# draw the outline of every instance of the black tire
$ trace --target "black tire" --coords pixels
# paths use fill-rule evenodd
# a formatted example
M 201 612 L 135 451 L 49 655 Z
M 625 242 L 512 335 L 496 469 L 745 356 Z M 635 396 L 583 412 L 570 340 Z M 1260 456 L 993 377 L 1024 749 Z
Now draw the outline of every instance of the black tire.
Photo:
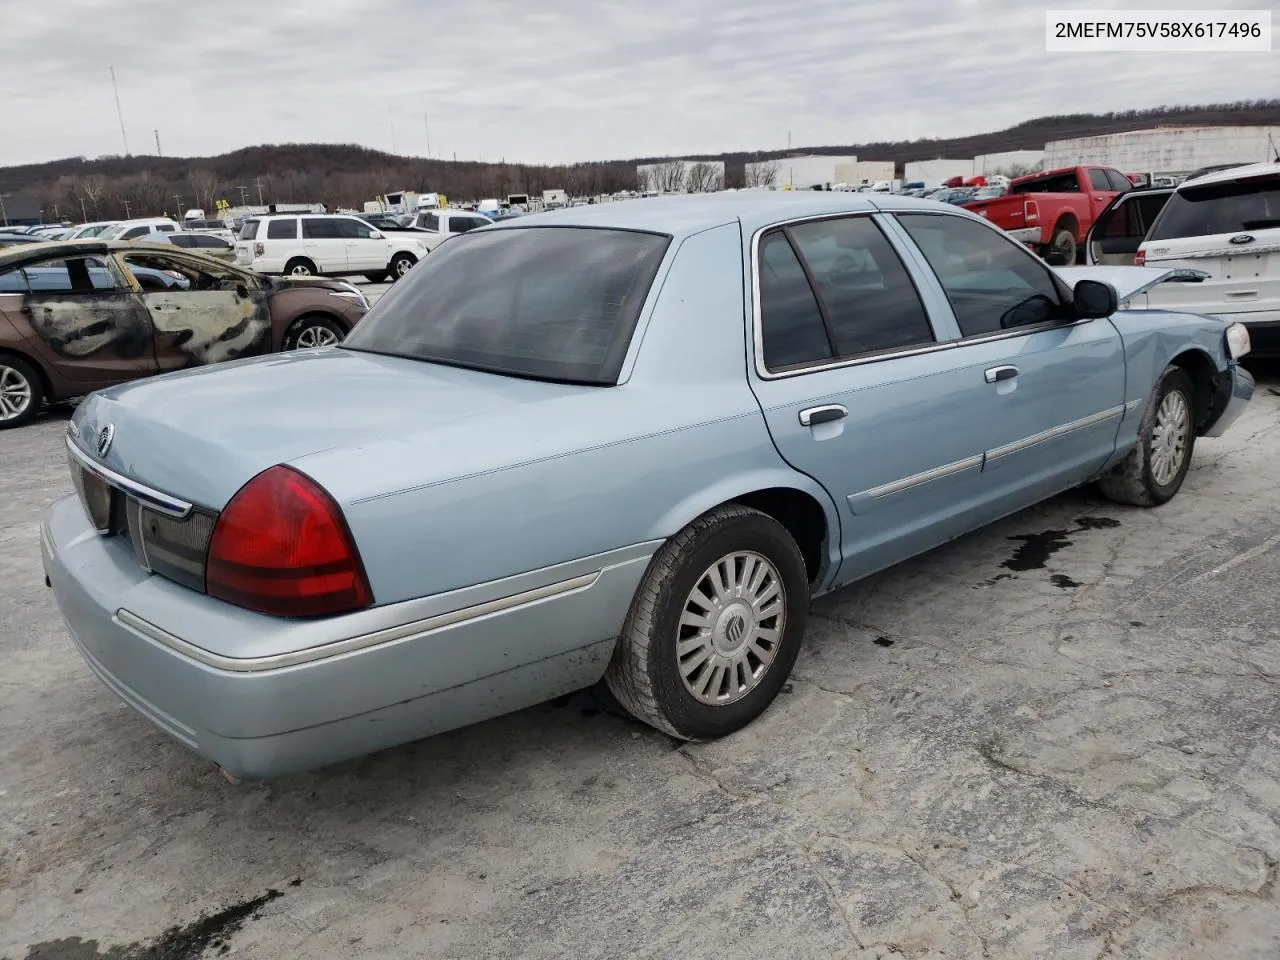
M 284 270 L 285 275 L 302 276 L 315 276 L 319 275 L 318 271 L 314 262 L 307 258 L 303 257 L 298 257 L 290 260 L 286 263 Z
M 34 368 L 24 360 L 16 356 L 0 353 L 0 430 L 24 426 L 37 416 L 43 405 L 45 393 L 42 379 Z
M 393 282 L 402 278 L 417 261 L 413 256 L 407 253 L 402 252 L 395 255 L 390 262 L 388 266 L 388 271 Z
M 1078 247 L 1074 232 L 1068 227 L 1056 227 L 1050 249 L 1060 254 L 1065 258 L 1068 265 L 1076 265 L 1078 256 Z
M 786 528 L 767 514 L 734 504 L 720 507 L 694 521 L 666 543 L 653 558 L 633 600 L 606 675 L 606 684 L 622 706 L 636 718 L 680 740 L 708 740 L 725 736 L 749 724 L 770 705 L 787 679 L 800 649 L 806 623 L 809 599 L 807 571 L 800 550 Z M 752 552 L 768 561 L 777 573 L 782 590 L 780 637 L 772 658 L 747 691 L 719 706 L 701 702 L 686 686 L 678 670 L 677 643 L 682 627 L 681 617 L 695 587 L 701 587 L 712 565 L 738 551 Z M 737 687 L 740 676 L 734 671 L 732 684 Z
M 1190 465 L 1195 443 L 1195 391 L 1191 377 L 1180 367 L 1168 366 L 1158 380 L 1144 410 L 1140 424 L 1138 442 L 1122 463 L 1099 480 L 1098 485 L 1104 495 L 1117 502 L 1146 507 L 1158 506 L 1169 501 L 1180 489 Z M 1176 392 L 1181 393 L 1187 420 L 1183 430 L 1181 460 L 1172 476 L 1162 483 L 1153 474 L 1152 462 L 1153 444 L 1161 408 L 1168 396 Z
M 369 282 L 375 284 L 384 282 L 387 278 L 388 275 L 386 271 L 378 271 L 364 274 L 365 279 Z
M 282 350 L 287 351 L 301 349 L 310 349 L 331 344 L 323 342 L 326 333 L 336 338 L 336 342 L 341 342 L 345 337 L 346 333 L 343 327 L 333 318 L 319 314 L 309 314 L 295 320 L 286 333 L 282 343 Z

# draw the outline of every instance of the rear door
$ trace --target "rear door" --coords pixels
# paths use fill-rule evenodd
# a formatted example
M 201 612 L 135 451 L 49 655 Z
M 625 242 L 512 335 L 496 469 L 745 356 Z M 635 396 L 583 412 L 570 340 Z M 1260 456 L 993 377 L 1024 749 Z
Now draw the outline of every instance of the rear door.
M 1146 264 L 1163 268 L 1182 267 L 1201 271 L 1209 275 L 1202 283 L 1164 284 L 1148 293 L 1148 305 L 1225 316 L 1245 322 L 1263 323 L 1280 322 L 1280 172 L 1220 182 L 1184 184 L 1167 204 L 1142 247 Z
M 140 251 L 120 254 L 124 270 L 136 266 L 179 273 L 187 279 L 189 287 L 145 292 L 140 295 L 152 322 L 156 363 L 161 372 L 267 353 L 272 349 L 271 324 L 265 292 L 256 280 L 244 277 L 230 269 L 176 254 Z
M 39 358 L 69 380 L 100 386 L 155 373 L 157 368 L 152 346 L 152 328 L 147 311 L 111 258 L 95 255 L 52 258 L 20 267 L 21 287 L 27 291 L 19 308 L 6 314 L 29 342 Z
M 983 472 L 989 485 L 990 505 L 983 522 L 1030 504 L 1090 478 L 1112 456 L 1125 408 L 1125 363 L 1121 338 L 1109 319 L 1077 320 L 1065 285 L 1039 260 L 999 231 L 968 217 L 906 213 L 896 217 L 946 298 L 959 331 L 951 359 L 964 382 L 975 381 L 986 385 L 966 406 L 983 439 Z
M 1090 265 L 1134 265 L 1136 254 L 1153 222 L 1172 194 L 1173 189 L 1154 189 L 1150 190 L 1135 190 L 1117 195 L 1095 221 L 1088 235 L 1086 249 L 1086 263 Z
M 346 272 L 348 268 L 347 243 L 339 227 L 340 218 L 319 216 L 301 217 L 301 227 L 304 253 L 315 264 L 318 271 L 323 274 L 338 274 Z

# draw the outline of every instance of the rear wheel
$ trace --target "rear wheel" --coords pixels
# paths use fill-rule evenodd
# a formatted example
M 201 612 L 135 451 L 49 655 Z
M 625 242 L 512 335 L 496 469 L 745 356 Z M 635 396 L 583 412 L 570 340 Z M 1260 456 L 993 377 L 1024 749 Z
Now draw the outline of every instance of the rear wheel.
M 39 376 L 31 366 L 20 358 L 0 354 L 0 429 L 19 427 L 31 421 L 40 410 L 44 397 L 43 385 Z
M 364 274 L 366 280 L 371 283 L 383 283 L 387 278 L 387 271 L 378 271 Z
M 1180 367 L 1170 366 L 1161 375 L 1144 410 L 1140 425 L 1138 442 L 1125 460 L 1099 481 L 1099 488 L 1110 500 L 1139 506 L 1155 506 L 1168 502 L 1180 489 L 1190 465 L 1195 439 L 1194 408 L 1194 385 L 1188 373 Z
M 331 318 L 319 315 L 309 315 L 300 318 L 294 322 L 286 333 L 282 347 L 285 350 L 310 349 L 334 345 L 341 342 L 345 335 L 341 326 Z
M 739 505 L 725 505 L 699 518 L 670 540 L 656 553 L 634 598 L 605 678 L 608 686 L 621 705 L 639 719 L 681 740 L 718 739 L 747 725 L 770 705 L 786 680 L 795 661 L 804 632 L 809 597 L 806 569 L 800 550 L 786 528 L 767 514 Z
M 401 252 L 395 255 L 392 259 L 388 268 L 392 278 L 397 280 L 406 275 L 416 262 L 416 261 L 410 254 Z
M 318 272 L 314 263 L 310 260 L 306 258 L 301 257 L 292 259 L 285 264 L 285 274 L 295 276 L 316 276 Z
M 1065 258 L 1067 265 L 1076 265 L 1078 252 L 1076 239 L 1073 231 L 1069 228 L 1059 227 L 1055 231 L 1051 246 L 1051 250 Z

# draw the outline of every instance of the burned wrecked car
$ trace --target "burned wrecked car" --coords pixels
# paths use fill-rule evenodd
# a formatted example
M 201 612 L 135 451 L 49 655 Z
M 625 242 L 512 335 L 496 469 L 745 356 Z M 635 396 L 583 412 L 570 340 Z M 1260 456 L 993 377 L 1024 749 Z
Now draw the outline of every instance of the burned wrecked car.
M 34 417 L 43 403 L 80 396 L 111 385 L 164 372 L 279 351 L 324 346 L 339 342 L 363 315 L 369 305 L 357 288 L 340 280 L 267 278 L 171 245 L 91 240 L 18 246 L 0 252 L 0 429 L 22 425 Z

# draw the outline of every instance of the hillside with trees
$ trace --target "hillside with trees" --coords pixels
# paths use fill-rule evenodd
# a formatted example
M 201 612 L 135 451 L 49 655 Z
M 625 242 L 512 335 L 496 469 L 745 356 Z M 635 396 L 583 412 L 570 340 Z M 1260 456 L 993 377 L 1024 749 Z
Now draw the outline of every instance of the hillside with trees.
M 46 219 L 108 219 L 165 213 L 180 215 L 183 208 L 200 207 L 212 212 L 217 199 L 231 203 L 320 202 L 330 207 L 361 207 L 363 202 L 386 192 L 402 189 L 439 192 L 462 201 L 561 188 L 578 197 L 637 188 L 635 165 L 672 158 L 646 158 L 556 166 L 451 161 L 394 155 L 354 145 L 286 144 L 250 147 L 216 157 L 190 158 L 137 155 L 125 157 L 73 158 L 0 169 L 0 194 L 35 196 L 44 207 Z M 941 157 L 969 157 L 1008 150 L 1042 148 L 1047 141 L 1166 126 L 1231 125 L 1280 125 L 1280 99 L 1099 114 L 1073 114 L 1038 118 L 1001 131 L 957 138 L 805 147 L 791 153 L 853 154 L 864 160 L 891 160 L 897 163 Z M 743 186 L 743 167 L 749 161 L 783 158 L 788 151 L 758 151 L 693 156 L 689 159 L 725 161 L 726 186 Z

